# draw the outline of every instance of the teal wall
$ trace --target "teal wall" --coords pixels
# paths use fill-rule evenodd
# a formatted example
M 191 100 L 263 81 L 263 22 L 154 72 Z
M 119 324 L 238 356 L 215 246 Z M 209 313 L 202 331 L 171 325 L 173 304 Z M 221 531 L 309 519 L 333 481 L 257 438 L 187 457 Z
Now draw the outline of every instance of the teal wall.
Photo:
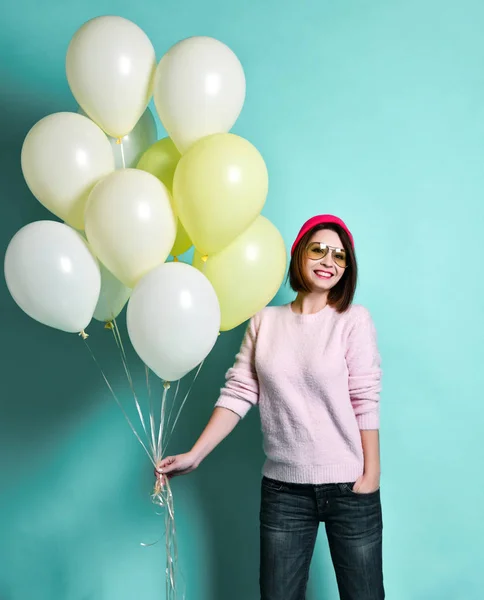
M 64 76 L 64 55 L 71 36 L 84 21 L 99 14 L 119 14 L 137 22 L 150 35 L 160 57 L 176 40 L 198 33 L 218 37 L 234 49 L 247 69 L 248 99 L 235 131 L 254 142 L 268 162 L 271 186 L 264 214 L 278 226 L 289 246 L 302 220 L 324 210 L 342 215 L 354 231 L 361 267 L 359 300 L 371 309 L 378 327 L 385 374 L 382 404 L 382 437 L 386 583 L 390 600 L 477 600 L 484 597 L 482 558 L 484 487 L 482 482 L 483 440 L 483 280 L 480 255 L 484 204 L 484 4 L 478 0 L 325 0 L 163 1 L 87 0 L 81 2 L 19 0 L 2 5 L 0 17 L 0 247 L 2 254 L 15 231 L 30 221 L 50 216 L 30 195 L 22 179 L 19 162 L 22 140 L 35 121 L 54 111 L 77 109 Z M 1 342 L 0 417 L 0 600 L 126 600 L 164 597 L 162 547 L 141 548 L 140 543 L 158 538 L 162 527 L 149 502 L 152 471 L 79 339 L 33 323 L 14 305 L 2 281 L 0 285 Z M 262 458 L 258 418 L 255 410 L 194 475 L 174 481 L 181 557 L 190 600 L 253 600 L 257 599 L 259 474 Z M 243 334 L 241 329 L 221 336 L 197 383 L 170 450 L 186 451 L 205 423 Z M 320 537 L 311 575 L 309 600 L 335 600 L 337 596 L 324 537 Z M 94 324 L 89 340 L 119 389 L 124 389 L 121 367 L 109 333 Z M 286 301 L 290 294 L 284 289 L 275 301 Z M 144 373 L 138 366 L 135 375 L 140 384 Z

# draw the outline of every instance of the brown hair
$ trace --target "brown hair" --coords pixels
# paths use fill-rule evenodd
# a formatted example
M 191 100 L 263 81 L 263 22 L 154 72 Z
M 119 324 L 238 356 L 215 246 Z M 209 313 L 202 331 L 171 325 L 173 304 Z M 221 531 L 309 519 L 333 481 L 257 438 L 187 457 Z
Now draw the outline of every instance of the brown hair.
M 315 232 L 326 229 L 336 232 L 340 238 L 346 251 L 347 259 L 347 266 L 340 281 L 329 291 L 328 298 L 328 304 L 334 308 L 340 313 L 346 311 L 352 303 L 356 289 L 357 279 L 357 262 L 355 252 L 349 236 L 343 228 L 336 224 L 329 223 L 325 224 L 317 225 L 304 235 L 296 247 L 289 266 L 288 278 L 291 288 L 296 292 L 309 293 L 312 291 L 309 283 L 307 279 L 304 275 L 304 265 L 306 258 L 305 251 L 308 243 Z

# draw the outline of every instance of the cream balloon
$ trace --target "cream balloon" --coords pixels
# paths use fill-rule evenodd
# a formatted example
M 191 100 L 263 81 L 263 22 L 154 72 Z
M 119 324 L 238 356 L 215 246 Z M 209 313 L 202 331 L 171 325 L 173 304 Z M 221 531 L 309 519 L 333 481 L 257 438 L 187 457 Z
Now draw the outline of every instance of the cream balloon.
M 171 207 L 169 194 L 164 185 L 153 175 L 137 169 L 122 169 L 111 174 L 97 184 L 90 195 L 85 215 L 85 229 L 88 240 L 98 258 L 116 277 L 128 287 L 132 288 L 142 276 L 165 261 L 174 243 L 176 232 L 176 221 Z
M 120 139 L 107 136 L 110 143 L 114 157 L 116 169 L 125 168 L 135 168 L 143 153 L 157 141 L 157 126 L 153 114 L 148 107 L 132 131 Z M 83 109 L 79 108 L 79 113 L 87 116 Z
M 142 360 L 164 381 L 176 381 L 193 369 L 207 356 L 215 344 L 218 336 L 220 323 L 220 309 L 216 294 L 208 279 L 191 266 L 183 263 L 166 263 L 153 270 L 141 280 L 133 291 L 127 310 L 127 325 L 130 338 L 134 348 Z
M 106 133 L 115 138 L 123 137 L 131 132 L 147 107 L 152 93 L 154 75 L 156 70 L 156 61 L 154 48 L 146 34 L 133 22 L 118 16 L 101 16 L 88 21 L 76 32 L 69 45 L 66 60 L 66 70 L 68 82 L 72 92 L 78 103 L 90 118 L 100 126 Z
M 79 234 L 64 224 L 52 221 L 38 221 L 25 226 L 12 238 L 6 252 L 4 269 L 7 286 L 12 296 L 21 309 L 34 319 L 46 325 L 71 333 L 83 331 L 91 321 L 100 292 L 101 280 L 98 263 Z
M 244 104 L 246 88 L 245 76 L 241 63 L 231 49 L 218 40 L 208 37 L 191 37 L 176 44 L 163 56 L 157 68 L 154 86 L 154 101 L 159 116 L 166 130 L 182 154 L 195 142 L 203 137 L 216 133 L 228 132 L 236 121 Z
M 259 216 L 253 224 L 220 253 L 211 255 L 205 263 L 198 251 L 194 253 L 193 265 L 205 275 L 213 285 L 219 300 L 221 312 L 221 331 L 231 330 L 251 317 L 263 308 L 272 300 L 282 284 L 286 269 L 287 257 L 284 241 L 278 229 L 265 217 Z
M 103 322 L 109 322 L 118 317 L 129 299 L 132 290 L 126 286 L 121 282 L 101 263 L 99 263 L 101 278 L 101 288 L 98 302 L 95 309 L 93 317 L 97 320 Z
M 86 202 L 91 189 L 100 179 L 114 170 L 115 166 L 111 146 L 103 131 L 87 117 L 74 113 L 65 112 L 50 115 L 42 119 L 28 132 L 22 148 L 21 164 L 24 177 L 33 195 L 47 208 L 56 215 L 77 229 L 84 229 L 84 214 Z

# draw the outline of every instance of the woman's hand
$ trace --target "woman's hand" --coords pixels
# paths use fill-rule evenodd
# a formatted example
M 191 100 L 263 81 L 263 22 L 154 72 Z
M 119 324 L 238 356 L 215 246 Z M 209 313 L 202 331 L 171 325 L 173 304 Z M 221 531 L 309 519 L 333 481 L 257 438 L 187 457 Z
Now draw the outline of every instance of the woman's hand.
M 379 473 L 365 473 L 357 479 L 353 487 L 353 492 L 360 494 L 369 494 L 374 492 L 378 490 L 380 486 L 380 477 Z
M 162 484 L 165 477 L 169 479 L 176 476 L 188 474 L 194 470 L 199 466 L 199 461 L 196 455 L 192 452 L 188 452 L 188 453 L 167 457 L 160 461 L 155 468 L 155 475 L 160 481 Z

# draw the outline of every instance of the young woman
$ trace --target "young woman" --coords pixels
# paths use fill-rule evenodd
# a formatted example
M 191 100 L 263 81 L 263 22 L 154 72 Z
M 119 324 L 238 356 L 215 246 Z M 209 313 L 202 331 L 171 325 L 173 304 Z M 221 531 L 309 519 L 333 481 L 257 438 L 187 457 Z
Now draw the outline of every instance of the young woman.
M 192 471 L 235 427 L 253 405 L 259 405 L 267 461 L 263 469 L 260 521 L 261 545 L 260 581 L 261 600 L 304 600 L 310 564 L 320 522 L 324 521 L 341 600 L 382 600 L 384 596 L 382 568 L 382 518 L 379 487 L 380 473 L 379 440 L 379 399 L 381 372 L 374 325 L 367 310 L 361 306 L 352 304 L 357 280 L 357 267 L 353 237 L 343 221 L 331 215 L 319 215 L 303 225 L 292 247 L 289 274 L 290 283 L 297 296 L 294 302 L 283 306 L 266 308 L 252 318 L 234 366 L 227 372 L 226 382 L 209 423 L 190 453 L 165 458 L 158 467 L 159 477 L 171 477 Z

